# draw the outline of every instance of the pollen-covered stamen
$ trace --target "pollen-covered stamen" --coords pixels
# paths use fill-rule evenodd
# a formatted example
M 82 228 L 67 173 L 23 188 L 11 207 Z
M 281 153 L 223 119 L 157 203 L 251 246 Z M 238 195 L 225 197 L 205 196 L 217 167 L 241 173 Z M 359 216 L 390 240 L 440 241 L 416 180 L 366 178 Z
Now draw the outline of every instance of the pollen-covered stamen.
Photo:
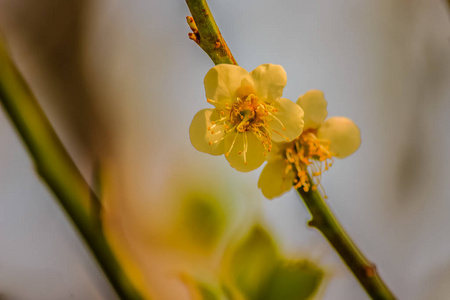
M 304 192 L 311 190 L 309 189 L 316 190 L 318 186 L 320 190 L 326 198 L 326 195 L 323 187 L 320 183 L 322 173 L 329 169 L 333 163 L 332 154 L 329 149 L 329 141 L 317 139 L 315 130 L 309 130 L 304 132 L 301 136 L 288 145 L 285 154 L 287 161 L 295 168 L 297 177 L 294 182 L 294 187 L 297 188 L 303 187 Z
M 228 137 L 229 134 L 225 134 L 225 135 L 218 139 L 213 141 L 209 141 L 209 144 L 210 146 L 214 144 L 218 143 L 222 141 L 227 137 Z
M 243 132 L 248 131 L 248 130 L 250 123 L 254 118 L 255 112 L 251 110 L 244 110 L 240 112 L 239 116 L 243 118 L 242 119 L 241 122 L 237 125 L 237 129 L 239 132 Z
M 283 134 L 278 131 L 274 129 L 272 129 L 273 131 L 274 132 L 283 137 L 286 141 L 287 142 L 288 142 L 291 140 Z
M 229 120 L 229 117 L 225 116 L 226 114 L 224 110 L 221 110 L 219 114 L 220 115 L 219 119 L 212 121 L 211 120 L 211 125 L 207 127 L 207 131 L 212 135 L 212 139 L 208 142 L 210 146 L 222 141 L 230 134 L 228 133 L 234 129 L 230 130 L 230 126 L 231 124 Z M 221 133 L 225 133 L 224 135 L 219 138 L 215 138 L 214 135 L 223 134 Z
M 233 130 L 237 128 L 237 125 L 234 126 L 230 128 L 228 125 L 225 129 L 226 134 L 227 133 L 235 131 Z
M 244 151 L 243 149 L 244 161 L 245 165 L 247 165 L 247 161 L 246 156 L 248 149 L 248 145 L 247 132 L 244 132 L 243 136 L 244 138 Z
M 286 128 L 282 122 L 280 122 L 282 121 L 278 119 L 273 113 L 269 112 L 268 113 L 269 115 L 282 126 L 282 130 L 285 131 L 286 129 Z
M 223 117 L 211 122 L 211 126 L 210 126 L 206 129 L 210 130 L 214 128 L 218 125 L 220 125 L 226 121 L 228 119 L 225 117 Z
M 239 93 L 239 97 L 237 98 L 235 103 L 230 107 L 229 118 L 228 120 L 230 124 L 231 129 L 226 129 L 227 132 L 235 129 L 239 133 L 246 133 L 252 131 L 261 143 L 262 143 L 265 150 L 264 154 L 267 155 L 267 153 L 271 151 L 272 145 L 272 141 L 267 118 L 270 112 L 275 112 L 275 109 L 270 105 L 262 101 L 252 93 L 250 94 L 245 94 L 246 90 L 244 90 Z
M 236 133 L 232 143 L 228 151 L 228 152 L 225 153 L 225 156 L 228 157 L 232 150 L 235 144 L 238 134 Z
M 210 146 L 214 144 L 218 143 L 222 141 L 230 135 L 232 134 L 232 130 L 228 130 L 226 129 L 227 127 L 228 126 L 224 125 L 225 129 L 223 132 L 226 133 L 223 136 L 218 139 L 209 141 L 209 144 Z M 218 134 L 222 132 L 220 129 L 219 131 L 213 132 L 215 131 L 211 131 L 211 134 Z
M 226 102 L 221 102 L 211 99 L 207 99 L 207 102 L 217 107 L 218 106 L 222 106 L 226 108 L 226 109 L 230 109 L 231 106 L 230 103 Z

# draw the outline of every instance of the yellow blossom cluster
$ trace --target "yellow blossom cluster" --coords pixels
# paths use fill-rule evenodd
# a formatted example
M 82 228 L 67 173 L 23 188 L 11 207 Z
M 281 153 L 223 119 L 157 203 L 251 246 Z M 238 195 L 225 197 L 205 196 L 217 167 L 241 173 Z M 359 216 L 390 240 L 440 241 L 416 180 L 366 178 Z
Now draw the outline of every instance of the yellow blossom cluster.
M 287 80 L 285 71 L 282 66 L 270 64 L 261 65 L 249 73 L 241 67 L 235 65 L 221 64 L 212 68 L 206 75 L 204 81 L 207 101 L 215 107 L 211 109 L 203 109 L 195 115 L 190 127 L 190 141 L 197 150 L 214 155 L 224 155 L 232 167 L 243 172 L 251 171 L 261 166 L 272 148 L 273 142 L 291 141 L 298 137 L 303 129 L 303 110 L 293 102 L 281 97 Z
M 361 142 L 360 131 L 353 121 L 344 117 L 334 117 L 327 119 L 327 103 L 322 92 L 318 90 L 311 90 L 299 97 L 296 103 L 281 97 L 287 80 L 285 71 L 282 66 L 270 64 L 261 65 L 249 73 L 245 69 L 234 65 L 221 64 L 212 68 L 206 75 L 204 80 L 207 102 L 215 107 L 201 110 L 194 117 L 190 127 L 190 141 L 197 150 L 214 155 L 224 155 L 232 167 L 241 172 L 253 171 L 267 161 L 259 180 L 258 185 L 264 195 L 270 199 L 281 195 L 292 187 L 301 188 L 306 192 L 320 187 L 321 174 L 333 164 L 333 157 L 343 158 L 355 152 L 359 147 Z
M 322 173 L 327 170 L 333 164 L 333 157 L 344 158 L 355 152 L 359 147 L 361 143 L 360 131 L 353 121 L 345 117 L 332 117 L 327 119 L 327 103 L 322 92 L 318 90 L 311 90 L 298 98 L 297 104 L 304 110 L 304 119 L 305 127 L 303 132 L 298 138 L 291 142 L 274 144 L 274 150 L 268 158 L 268 162 L 261 173 L 258 185 L 264 195 L 270 199 L 281 195 L 290 190 L 292 186 L 296 188 L 303 188 L 304 192 L 321 187 L 320 182 Z

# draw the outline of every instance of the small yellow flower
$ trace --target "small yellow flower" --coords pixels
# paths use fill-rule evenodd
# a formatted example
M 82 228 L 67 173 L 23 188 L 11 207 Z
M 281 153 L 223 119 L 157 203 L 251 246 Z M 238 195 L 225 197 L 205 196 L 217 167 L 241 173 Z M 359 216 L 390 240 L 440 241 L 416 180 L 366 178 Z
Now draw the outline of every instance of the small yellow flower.
M 207 101 L 215 107 L 211 109 L 203 109 L 195 115 L 190 126 L 190 139 L 192 144 L 197 150 L 214 155 L 220 155 L 224 154 L 231 166 L 240 172 L 247 172 L 255 169 L 262 165 L 272 148 L 272 142 L 291 141 L 298 137 L 301 133 L 303 128 L 303 110 L 293 102 L 281 97 L 287 80 L 285 71 L 281 65 L 266 64 L 261 65 L 249 73 L 240 66 L 225 64 L 220 64 L 209 70 L 204 80 Z
M 304 121 L 305 127 L 303 133 L 294 141 L 287 143 L 275 143 L 273 151 L 268 158 L 268 162 L 261 173 L 258 185 L 265 197 L 270 199 L 277 197 L 290 190 L 293 185 L 297 188 L 302 187 L 305 192 L 320 187 L 320 175 L 332 165 L 333 157 L 342 158 L 349 156 L 359 148 L 361 141 L 360 131 L 353 121 L 344 117 L 332 117 L 326 120 L 327 114 L 327 103 L 322 92 L 318 90 L 310 90 L 298 99 L 297 103 L 304 111 Z

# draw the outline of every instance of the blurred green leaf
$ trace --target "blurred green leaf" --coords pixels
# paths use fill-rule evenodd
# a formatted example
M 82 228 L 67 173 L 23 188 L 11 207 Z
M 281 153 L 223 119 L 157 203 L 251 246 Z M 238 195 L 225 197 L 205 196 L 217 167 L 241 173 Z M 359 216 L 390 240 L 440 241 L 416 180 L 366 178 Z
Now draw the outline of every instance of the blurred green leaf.
M 234 286 L 238 289 L 249 299 L 256 299 L 264 287 L 263 286 L 271 275 L 279 259 L 278 251 L 274 242 L 265 229 L 258 225 L 251 229 L 249 233 L 237 247 L 231 257 L 229 265 L 229 271 L 227 275 Z
M 199 283 L 197 287 L 198 289 L 199 295 L 201 300 L 220 300 L 221 298 L 220 292 L 216 290 L 212 287 L 202 283 Z
M 184 283 L 186 284 L 190 293 L 191 299 L 196 300 L 219 300 L 224 299 L 224 297 L 220 287 L 216 287 L 213 285 L 200 280 L 196 280 L 188 275 L 184 275 L 183 278 Z
M 182 236 L 200 248 L 209 249 L 215 246 L 222 236 L 227 224 L 227 217 L 219 200 L 214 195 L 203 193 L 191 193 L 186 197 L 181 206 L 178 221 L 178 229 L 182 232 Z
M 316 293 L 321 283 L 324 276 L 324 271 L 315 264 L 306 260 L 300 261 L 280 261 L 262 286 L 258 296 L 253 299 L 268 300 L 299 300 L 308 299 Z
M 317 291 L 324 277 L 324 271 L 314 263 L 307 260 L 289 261 L 282 258 L 279 254 L 275 243 L 269 234 L 265 229 L 258 225 L 252 228 L 249 233 L 237 246 L 231 256 L 228 267 L 228 283 L 232 285 L 231 289 L 238 290 L 247 300 L 297 300 L 310 299 Z

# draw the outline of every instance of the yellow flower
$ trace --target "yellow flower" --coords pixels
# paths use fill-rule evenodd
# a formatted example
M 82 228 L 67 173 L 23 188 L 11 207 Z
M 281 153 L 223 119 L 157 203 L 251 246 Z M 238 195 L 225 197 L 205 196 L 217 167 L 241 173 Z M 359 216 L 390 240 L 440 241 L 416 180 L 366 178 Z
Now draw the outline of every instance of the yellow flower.
M 281 97 L 287 80 L 285 71 L 281 65 L 266 64 L 261 65 L 249 73 L 241 67 L 235 65 L 221 64 L 209 70 L 204 80 L 207 101 L 216 108 L 204 109 L 198 112 L 194 117 L 190 127 L 190 139 L 192 144 L 197 150 L 214 155 L 220 155 L 224 154 L 231 166 L 240 172 L 247 172 L 255 169 L 262 165 L 272 148 L 272 141 L 277 142 L 294 140 L 301 134 L 303 127 L 303 112 L 301 108 L 290 100 Z
M 326 120 L 327 114 L 327 103 L 322 92 L 318 90 L 310 90 L 298 99 L 297 103 L 304 110 L 304 131 L 297 139 L 288 143 L 275 143 L 274 148 L 260 176 L 258 185 L 265 197 L 270 199 L 277 197 L 290 190 L 293 185 L 297 188 L 302 187 L 305 192 L 320 186 L 320 175 L 332 165 L 333 157 L 342 158 L 349 156 L 359 148 L 361 141 L 360 131 L 353 121 L 344 117 L 332 117 Z

